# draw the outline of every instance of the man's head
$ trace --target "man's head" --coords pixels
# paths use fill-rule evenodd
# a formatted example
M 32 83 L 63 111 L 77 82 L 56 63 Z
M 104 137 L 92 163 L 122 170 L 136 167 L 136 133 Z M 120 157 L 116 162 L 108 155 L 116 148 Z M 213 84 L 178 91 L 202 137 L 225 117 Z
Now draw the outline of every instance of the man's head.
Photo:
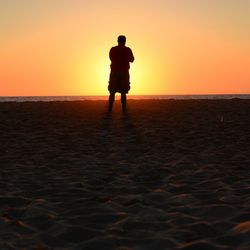
M 118 38 L 118 40 L 117 40 L 119 45 L 125 45 L 126 41 L 126 37 L 124 35 L 120 35 Z

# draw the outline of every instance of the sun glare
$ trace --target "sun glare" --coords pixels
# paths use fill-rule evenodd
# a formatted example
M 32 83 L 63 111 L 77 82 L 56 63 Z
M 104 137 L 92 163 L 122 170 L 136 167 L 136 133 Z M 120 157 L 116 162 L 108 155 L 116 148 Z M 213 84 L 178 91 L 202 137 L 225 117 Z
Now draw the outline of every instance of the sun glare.
M 171 82 L 173 79 L 173 71 L 170 58 L 162 60 L 159 59 L 159 53 L 153 45 L 137 38 L 130 41 L 128 35 L 128 41 L 126 45 L 132 49 L 135 58 L 134 62 L 130 64 L 130 76 L 131 88 L 128 95 L 143 95 L 166 94 L 171 88 Z M 98 39 L 95 39 L 84 48 L 80 47 L 74 52 L 75 55 L 72 59 L 72 79 L 75 90 L 75 92 L 81 95 L 108 95 L 108 85 L 110 69 L 109 49 L 117 44 L 115 38 L 110 39 L 110 37 L 104 38 L 105 43 L 100 43 Z
M 25 1 L 11 0 L 13 1 L 1 1 L 0 8 L 1 16 L 4 26 L 1 30 L 0 51 L 0 80 L 1 86 L 0 95 L 108 95 L 108 85 L 110 69 L 109 51 L 112 46 L 116 46 L 118 35 L 124 34 L 127 38 L 126 46 L 132 49 L 135 59 L 130 68 L 130 76 L 131 88 L 128 95 L 151 95 L 184 94 L 249 93 L 250 89 L 249 65 L 249 38 L 248 34 L 250 15 L 245 11 L 250 9 L 241 1 L 237 1 L 233 4 L 224 4 L 214 1 L 204 4 L 176 4 L 172 1 L 87 1 L 34 1 L 26 6 Z

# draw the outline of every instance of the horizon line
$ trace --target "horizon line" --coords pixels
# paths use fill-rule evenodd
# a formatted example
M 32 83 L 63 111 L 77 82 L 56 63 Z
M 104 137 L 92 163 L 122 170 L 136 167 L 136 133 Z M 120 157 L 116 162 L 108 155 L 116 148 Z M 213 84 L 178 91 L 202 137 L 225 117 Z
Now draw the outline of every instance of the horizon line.
M 220 94 L 216 93 L 203 93 L 201 94 L 129 94 L 126 96 L 144 96 L 148 97 L 153 96 L 207 96 L 214 95 L 212 96 L 227 95 L 250 95 L 250 93 L 239 93 L 241 94 L 233 93 Z M 0 98 L 17 97 L 104 97 L 110 95 L 108 94 L 104 95 L 0 95 Z

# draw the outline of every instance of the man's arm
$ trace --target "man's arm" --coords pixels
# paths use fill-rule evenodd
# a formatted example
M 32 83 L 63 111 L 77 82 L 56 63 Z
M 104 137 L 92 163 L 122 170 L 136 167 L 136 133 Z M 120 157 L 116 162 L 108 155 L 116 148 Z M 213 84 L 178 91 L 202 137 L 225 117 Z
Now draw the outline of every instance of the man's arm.
M 112 62 L 113 59 L 113 48 L 111 48 L 109 53 L 109 57 Z
M 134 56 L 131 49 L 129 49 L 129 62 L 133 62 L 134 60 Z

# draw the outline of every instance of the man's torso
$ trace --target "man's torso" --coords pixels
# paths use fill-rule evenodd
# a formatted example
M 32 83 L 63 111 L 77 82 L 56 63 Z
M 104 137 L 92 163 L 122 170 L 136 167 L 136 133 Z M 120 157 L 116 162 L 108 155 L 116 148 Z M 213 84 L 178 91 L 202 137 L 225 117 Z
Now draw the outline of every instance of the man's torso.
M 130 67 L 129 62 L 131 62 L 134 60 L 133 55 L 131 49 L 125 46 L 119 45 L 118 46 L 112 47 L 109 54 L 111 61 L 111 71 L 116 72 L 121 72 L 128 71 Z

